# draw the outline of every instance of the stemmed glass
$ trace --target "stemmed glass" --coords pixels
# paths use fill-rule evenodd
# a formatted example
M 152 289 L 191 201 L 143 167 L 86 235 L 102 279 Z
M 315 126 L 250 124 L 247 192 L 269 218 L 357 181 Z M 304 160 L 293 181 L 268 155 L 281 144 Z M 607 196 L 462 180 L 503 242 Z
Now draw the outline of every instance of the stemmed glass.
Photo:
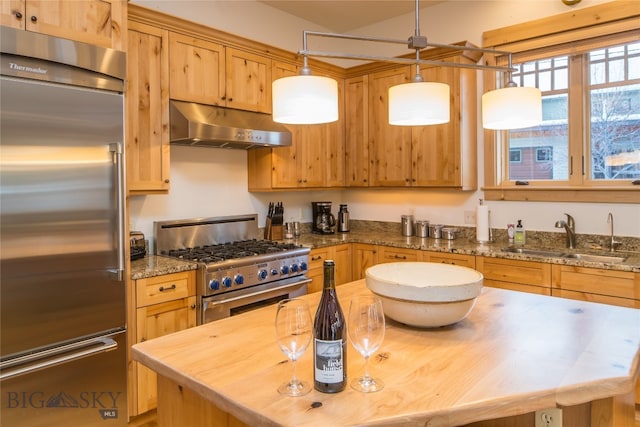
M 348 319 L 347 323 L 350 340 L 355 349 L 365 357 L 365 364 L 364 375 L 351 381 L 351 387 L 362 392 L 375 392 L 383 389 L 384 385 L 382 380 L 374 378 L 369 375 L 369 357 L 379 348 L 383 341 L 385 332 L 385 319 L 383 311 L 382 301 L 377 297 L 373 295 L 368 295 L 364 296 L 358 296 L 351 300 Z
M 307 303 L 300 299 L 286 299 L 279 302 L 277 309 L 275 325 L 276 337 L 278 345 L 285 355 L 292 361 L 293 371 L 291 379 L 278 387 L 278 393 L 289 396 L 301 396 L 306 394 L 311 390 L 311 386 L 309 382 L 301 381 L 296 377 L 296 361 L 300 358 L 307 348 L 311 340 L 313 325 Z

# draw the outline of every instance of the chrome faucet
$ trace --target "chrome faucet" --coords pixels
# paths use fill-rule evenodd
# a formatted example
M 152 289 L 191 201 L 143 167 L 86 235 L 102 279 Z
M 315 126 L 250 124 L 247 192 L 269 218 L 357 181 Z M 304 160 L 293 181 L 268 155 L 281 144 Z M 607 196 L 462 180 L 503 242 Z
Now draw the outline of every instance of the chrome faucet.
M 610 252 L 614 252 L 616 247 L 620 242 L 616 241 L 614 235 L 614 227 L 613 214 L 609 211 L 607 219 L 607 223 L 610 224 Z
M 562 220 L 556 221 L 555 226 L 557 228 L 564 228 L 566 232 L 566 242 L 567 248 L 573 249 L 576 245 L 575 225 L 575 221 L 573 217 L 566 213 L 567 221 Z

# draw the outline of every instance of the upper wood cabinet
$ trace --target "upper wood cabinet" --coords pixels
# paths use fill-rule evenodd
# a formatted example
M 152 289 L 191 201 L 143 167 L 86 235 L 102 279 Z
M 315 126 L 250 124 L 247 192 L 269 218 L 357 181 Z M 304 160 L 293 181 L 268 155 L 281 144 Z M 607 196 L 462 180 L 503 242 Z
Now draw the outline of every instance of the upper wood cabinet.
M 269 58 L 229 47 L 207 40 L 172 32 L 169 37 L 170 43 L 170 98 L 175 99 L 266 113 L 271 113 L 271 62 Z
M 32 0 L 3 0 L 0 4 L 0 24 L 6 26 L 54 36 L 119 50 L 125 50 L 124 33 L 126 29 L 127 5 L 126 0 L 87 0 L 67 1 L 45 0 L 38 1 Z
M 421 73 L 425 81 L 434 81 L 448 84 L 450 88 L 450 122 L 446 124 L 426 126 L 396 126 L 388 124 L 388 90 L 391 86 L 411 82 L 413 66 L 402 66 L 369 74 L 369 154 L 371 158 L 370 186 L 413 187 L 441 187 L 471 190 L 477 188 L 476 141 L 476 75 L 474 70 L 443 66 L 423 67 Z M 462 55 L 443 58 L 447 62 L 459 63 L 475 61 Z
M 170 187 L 169 172 L 170 166 L 168 88 L 169 61 L 168 56 L 168 31 L 163 29 L 129 20 L 128 45 L 126 111 L 126 136 L 127 187 L 130 194 L 166 193 Z
M 333 123 L 310 125 L 287 125 L 292 134 L 292 145 L 288 147 L 250 149 L 248 153 L 248 185 L 250 191 L 262 191 L 275 189 L 315 188 L 338 187 L 344 186 L 345 176 L 344 112 L 341 103 L 339 120 Z M 272 80 L 297 74 L 297 68 L 293 65 L 274 61 L 272 67 Z M 339 99 L 343 99 L 344 85 L 343 80 L 338 80 Z
M 345 80 L 345 185 L 348 187 L 365 187 L 369 186 L 369 157 L 368 116 L 368 105 L 369 77 L 366 75 L 350 78 Z

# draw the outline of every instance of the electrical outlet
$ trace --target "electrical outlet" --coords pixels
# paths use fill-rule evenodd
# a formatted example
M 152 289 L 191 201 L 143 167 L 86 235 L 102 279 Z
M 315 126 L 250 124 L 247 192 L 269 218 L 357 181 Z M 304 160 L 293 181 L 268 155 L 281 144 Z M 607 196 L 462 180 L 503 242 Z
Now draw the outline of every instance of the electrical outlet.
M 539 410 L 535 412 L 535 427 L 562 427 L 562 409 L 558 408 L 547 408 L 549 409 Z
M 467 224 L 475 224 L 476 222 L 476 215 L 475 211 L 464 211 L 464 223 Z

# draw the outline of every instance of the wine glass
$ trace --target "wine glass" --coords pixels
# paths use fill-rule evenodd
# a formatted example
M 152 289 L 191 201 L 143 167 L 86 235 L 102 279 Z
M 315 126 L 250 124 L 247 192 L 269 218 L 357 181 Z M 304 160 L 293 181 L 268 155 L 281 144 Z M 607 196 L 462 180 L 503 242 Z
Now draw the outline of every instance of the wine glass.
M 347 323 L 349 336 L 352 344 L 356 350 L 364 356 L 365 360 L 365 364 L 364 375 L 351 381 L 351 387 L 362 392 L 375 392 L 380 390 L 385 386 L 382 380 L 374 378 L 369 375 L 369 358 L 380 346 L 384 338 L 385 330 L 385 320 L 381 298 L 371 295 L 365 296 L 357 296 L 351 300 L 348 319 Z
M 296 361 L 300 358 L 307 348 L 311 340 L 313 325 L 307 303 L 300 299 L 286 299 L 278 302 L 275 326 L 277 343 L 285 355 L 292 361 L 293 371 L 291 379 L 278 387 L 278 393 L 289 396 L 301 396 L 306 394 L 311 390 L 311 386 L 309 382 L 301 381 L 296 377 Z

